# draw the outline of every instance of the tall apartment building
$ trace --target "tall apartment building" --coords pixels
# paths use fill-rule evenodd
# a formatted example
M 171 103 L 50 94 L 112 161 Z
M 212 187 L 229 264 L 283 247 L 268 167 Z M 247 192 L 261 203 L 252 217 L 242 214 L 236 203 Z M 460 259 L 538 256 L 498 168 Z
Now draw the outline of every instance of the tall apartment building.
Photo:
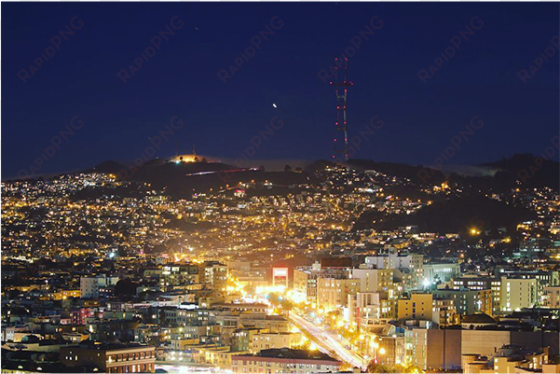
M 101 290 L 108 286 L 115 286 L 119 278 L 115 277 L 108 277 L 104 274 L 102 275 L 80 277 L 80 294 L 82 299 L 98 298 Z
M 331 271 L 327 273 L 323 273 L 317 280 L 317 302 L 318 306 L 326 311 L 336 310 L 347 306 L 348 300 L 348 295 L 356 294 L 360 289 L 360 279 L 351 278 L 351 275 L 347 268 L 334 271 Z
M 348 307 L 349 309 L 349 317 L 350 323 L 355 323 L 359 326 L 378 325 L 396 317 L 396 300 L 391 298 L 391 300 L 384 298 L 384 294 L 379 292 L 358 292 L 354 295 L 349 295 Z
M 303 267 L 298 267 L 294 269 L 294 282 L 293 280 L 294 292 L 298 295 L 295 297 L 301 298 L 311 303 L 317 303 L 317 280 L 321 273 L 321 267 L 319 263 L 316 263 L 311 266 Z
M 433 306 L 433 295 L 430 293 L 413 293 L 409 299 L 399 299 L 397 302 L 397 316 L 398 320 L 419 320 L 430 321 L 432 320 Z
M 452 288 L 455 290 L 465 289 L 474 290 L 492 290 L 492 313 L 486 313 L 490 315 L 495 315 L 500 313 L 501 303 L 501 290 L 502 284 L 501 279 L 497 278 L 484 277 L 474 276 L 455 277 L 452 282 Z
M 423 264 L 423 255 L 415 254 L 406 254 L 390 253 L 388 254 L 373 256 L 369 256 L 365 258 L 365 264 L 368 266 L 373 266 L 379 269 L 397 269 L 412 275 L 412 282 L 406 286 L 405 291 L 416 289 L 420 289 L 424 275 Z
M 227 282 L 228 270 L 227 266 L 217 261 L 207 261 L 201 264 L 199 272 L 201 277 L 200 281 L 206 285 L 210 288 L 220 290 L 225 287 Z
M 392 297 L 393 285 L 393 269 L 380 269 L 360 267 L 352 269 L 352 278 L 359 279 L 360 288 L 359 289 L 360 292 L 383 292 L 389 294 L 389 297 Z
M 501 277 L 501 291 L 500 310 L 503 312 L 508 312 L 520 309 L 533 307 L 538 302 L 537 291 L 537 280 L 528 278 L 515 278 Z
M 448 298 L 453 299 L 457 313 L 461 315 L 469 315 L 481 312 L 491 316 L 493 314 L 492 291 L 488 289 L 478 290 L 458 289 L 460 290 L 444 289 L 439 289 L 433 292 L 435 298 Z

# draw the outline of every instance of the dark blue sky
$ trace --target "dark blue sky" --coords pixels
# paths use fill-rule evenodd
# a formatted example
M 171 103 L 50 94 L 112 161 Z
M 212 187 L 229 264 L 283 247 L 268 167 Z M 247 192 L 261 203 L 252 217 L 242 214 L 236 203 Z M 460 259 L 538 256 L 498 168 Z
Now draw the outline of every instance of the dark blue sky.
M 348 114 L 351 138 L 376 115 L 384 121 L 384 127 L 362 144 L 355 157 L 387 161 L 431 164 L 476 115 L 485 123 L 455 154 L 450 164 L 470 164 L 493 160 L 519 152 L 541 153 L 559 131 L 559 52 L 550 40 L 559 34 L 559 5 L 551 3 L 240 3 L 2 3 L 2 178 L 11 177 L 30 165 L 51 145 L 51 141 L 76 115 L 84 123 L 39 169 L 38 174 L 86 168 L 108 159 L 134 160 L 150 145 L 148 137 L 153 137 L 177 115 L 185 124 L 176 134 L 180 151 L 190 152 L 194 141 L 200 154 L 237 159 L 275 115 L 285 123 L 256 153 L 254 159 L 323 159 L 331 156 L 335 108 L 333 89 L 318 78 L 317 71 L 327 68 L 376 15 L 384 24 L 350 59 L 350 77 L 355 83 L 349 94 Z M 134 63 L 174 16 L 184 23 L 125 84 L 116 74 Z M 226 83 L 217 77 L 218 70 L 227 69 L 276 16 L 284 23 Z M 417 75 L 420 69 L 428 69 L 476 15 L 482 24 L 425 84 Z M 33 64 L 66 26 L 75 33 L 60 41 L 59 49 L 24 83 L 17 73 Z M 555 52 L 525 84 L 517 75 L 521 69 L 527 69 L 550 46 Z M 174 155 L 175 139 L 163 143 L 156 156 L 164 157 Z M 82 28 L 72 29 L 71 19 L 76 16 L 74 23 Z

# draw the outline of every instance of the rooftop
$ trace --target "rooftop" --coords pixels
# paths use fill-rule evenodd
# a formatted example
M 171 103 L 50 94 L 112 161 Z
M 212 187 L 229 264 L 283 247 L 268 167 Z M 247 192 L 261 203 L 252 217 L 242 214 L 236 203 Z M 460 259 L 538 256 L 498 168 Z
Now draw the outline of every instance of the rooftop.
M 242 356 L 256 357 L 275 358 L 299 359 L 316 360 L 321 360 L 326 361 L 339 362 L 339 361 L 326 354 L 319 351 L 312 351 L 295 349 L 285 348 L 278 349 L 271 349 L 261 350 L 258 354 L 254 355 L 239 355 Z

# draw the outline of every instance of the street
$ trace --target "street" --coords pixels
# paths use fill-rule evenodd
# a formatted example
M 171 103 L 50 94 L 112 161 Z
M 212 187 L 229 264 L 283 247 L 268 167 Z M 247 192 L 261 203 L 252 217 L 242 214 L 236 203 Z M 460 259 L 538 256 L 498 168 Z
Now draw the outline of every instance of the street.
M 293 313 L 290 313 L 290 320 L 303 331 L 302 332 L 317 338 L 316 343 L 324 349 L 321 350 L 327 353 L 332 351 L 335 352 L 339 359 L 353 366 L 365 369 L 366 365 L 364 365 L 362 357 L 356 354 L 352 351 L 344 347 L 339 338 L 335 335 L 326 331 L 320 326 L 318 326 Z

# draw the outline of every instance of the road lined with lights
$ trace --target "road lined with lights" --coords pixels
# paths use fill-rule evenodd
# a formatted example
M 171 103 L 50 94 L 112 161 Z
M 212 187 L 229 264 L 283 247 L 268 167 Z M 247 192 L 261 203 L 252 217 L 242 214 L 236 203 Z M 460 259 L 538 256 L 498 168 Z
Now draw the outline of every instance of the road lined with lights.
M 337 336 L 331 333 L 326 331 L 321 327 L 316 325 L 293 313 L 290 313 L 290 320 L 300 329 L 317 338 L 317 341 L 319 345 L 328 351 L 332 351 L 342 360 L 353 366 L 365 369 L 362 357 L 356 354 L 352 351 L 346 348 Z

